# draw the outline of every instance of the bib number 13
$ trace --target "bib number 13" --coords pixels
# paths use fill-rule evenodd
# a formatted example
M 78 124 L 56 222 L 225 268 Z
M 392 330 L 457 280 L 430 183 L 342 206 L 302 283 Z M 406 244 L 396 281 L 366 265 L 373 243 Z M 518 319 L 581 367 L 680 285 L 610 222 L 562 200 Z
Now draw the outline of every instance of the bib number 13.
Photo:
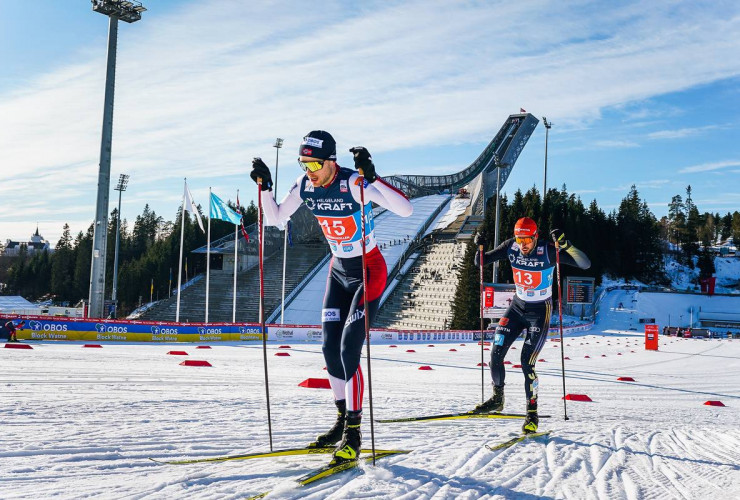
M 523 286 L 527 288 L 533 288 L 538 286 L 541 282 L 541 274 L 538 272 L 532 272 L 524 270 L 515 269 L 513 273 L 516 284 Z

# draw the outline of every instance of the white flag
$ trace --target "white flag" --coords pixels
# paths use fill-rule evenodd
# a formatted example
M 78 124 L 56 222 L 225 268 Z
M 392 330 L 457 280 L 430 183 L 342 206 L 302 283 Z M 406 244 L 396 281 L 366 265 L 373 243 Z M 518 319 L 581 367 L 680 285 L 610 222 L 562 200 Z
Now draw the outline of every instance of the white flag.
M 193 199 L 192 195 L 189 190 L 185 181 L 184 196 L 184 203 L 183 208 L 187 211 L 191 212 L 195 217 L 201 230 L 205 232 L 204 226 L 199 212 Z

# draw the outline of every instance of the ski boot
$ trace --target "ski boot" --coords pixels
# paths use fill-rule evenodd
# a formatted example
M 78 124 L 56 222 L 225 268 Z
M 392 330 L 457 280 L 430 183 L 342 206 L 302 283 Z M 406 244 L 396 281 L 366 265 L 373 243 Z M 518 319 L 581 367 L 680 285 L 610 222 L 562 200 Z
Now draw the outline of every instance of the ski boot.
M 537 432 L 538 426 L 538 422 L 537 403 L 536 399 L 533 399 L 528 402 L 527 407 L 527 415 L 524 423 L 522 427 L 522 433 L 529 434 Z
M 336 465 L 357 459 L 360 454 L 361 448 L 361 432 L 360 428 L 361 420 L 361 411 L 348 411 L 342 441 L 338 444 L 333 456 L 333 460 L 331 461 L 331 465 Z
M 332 447 L 338 443 L 342 439 L 342 435 L 345 427 L 346 415 L 346 400 L 335 400 L 335 404 L 337 408 L 337 419 L 333 426 L 325 433 L 318 436 L 316 440 L 308 445 L 307 448 L 323 448 Z
M 504 406 L 504 386 L 493 386 L 493 393 L 492 397 L 477 406 L 469 413 L 474 414 L 487 414 L 502 411 Z

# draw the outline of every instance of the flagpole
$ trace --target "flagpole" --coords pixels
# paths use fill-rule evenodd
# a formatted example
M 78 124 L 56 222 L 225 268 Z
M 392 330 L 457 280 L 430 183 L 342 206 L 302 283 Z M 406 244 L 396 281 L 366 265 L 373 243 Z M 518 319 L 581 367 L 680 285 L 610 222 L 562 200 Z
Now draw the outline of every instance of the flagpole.
M 237 262 L 238 256 L 237 252 L 238 246 L 238 237 L 239 225 L 235 223 L 234 249 L 234 262 L 233 295 L 232 318 L 232 323 L 236 323 L 236 307 L 237 285 L 237 268 L 238 270 Z M 237 201 L 238 197 L 239 190 L 237 190 Z M 237 210 L 240 210 L 239 206 L 237 204 Z
M 211 215 L 212 193 L 212 189 L 213 188 L 209 187 L 209 206 L 207 240 L 207 264 L 206 285 L 205 308 L 205 323 L 208 323 L 209 309 L 209 289 L 210 267 L 210 248 L 211 226 Z
M 284 323 L 284 317 L 285 295 L 286 273 L 287 248 L 288 234 L 288 227 L 289 221 L 287 222 L 284 234 L 284 251 L 283 258 L 282 281 L 282 289 L 281 312 L 281 318 L 280 322 L 282 326 Z
M 183 246 L 184 238 L 185 210 L 185 204 L 187 193 L 187 188 L 186 177 L 185 179 L 185 183 L 182 208 L 181 225 L 180 252 L 179 253 L 178 278 L 178 282 L 176 306 L 176 322 L 179 322 L 180 306 L 180 301 L 181 297 L 180 292 L 182 277 Z

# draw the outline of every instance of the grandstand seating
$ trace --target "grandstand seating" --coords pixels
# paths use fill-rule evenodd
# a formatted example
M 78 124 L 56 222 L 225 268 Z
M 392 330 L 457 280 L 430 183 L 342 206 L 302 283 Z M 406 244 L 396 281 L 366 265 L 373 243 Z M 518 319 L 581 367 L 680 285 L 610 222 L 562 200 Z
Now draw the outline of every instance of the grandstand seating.
M 465 250 L 465 244 L 452 239 L 436 242 L 428 241 L 420 256 L 404 276 L 399 276 L 401 281 L 383 305 L 373 325 L 378 328 L 443 330 L 449 327 L 452 317 L 452 302 L 457 287 L 459 270 Z
M 329 251 L 328 246 L 325 242 L 299 244 L 287 249 L 286 295 L 290 292 L 303 278 Z M 237 297 L 236 318 L 238 322 L 259 322 L 259 267 L 253 267 L 247 271 L 237 274 Z M 213 272 L 210 277 L 209 298 L 209 322 L 232 322 L 233 274 L 228 272 Z M 265 260 L 265 312 L 266 316 L 280 305 L 282 290 L 282 251 L 278 251 Z M 181 298 L 180 321 L 185 322 L 204 322 L 206 277 L 204 277 L 182 291 Z M 175 321 L 176 311 L 176 294 L 144 312 L 139 319 L 150 321 Z

